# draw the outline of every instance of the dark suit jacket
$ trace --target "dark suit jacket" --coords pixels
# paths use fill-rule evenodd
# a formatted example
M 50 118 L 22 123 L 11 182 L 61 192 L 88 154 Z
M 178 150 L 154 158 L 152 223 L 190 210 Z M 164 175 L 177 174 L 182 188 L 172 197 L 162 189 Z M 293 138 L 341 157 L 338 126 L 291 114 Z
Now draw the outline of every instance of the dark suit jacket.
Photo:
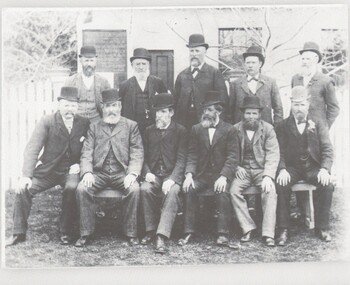
M 108 80 L 98 74 L 95 74 L 95 82 L 94 80 L 95 85 L 94 90 L 96 91 L 95 98 L 95 102 L 97 110 L 101 117 L 103 113 L 102 110 L 101 104 L 102 100 L 102 91 L 106 90 L 111 88 L 109 83 Z M 82 73 L 77 73 L 71 76 L 65 81 L 64 86 L 77 87 L 80 91 L 80 89 L 83 83 L 82 77 Z
M 103 163 L 109 151 L 109 146 L 111 145 L 115 156 L 122 165 L 126 174 L 133 173 L 140 175 L 143 163 L 144 153 L 141 136 L 136 122 L 130 120 L 122 117 L 115 127 L 112 132 L 108 125 L 102 120 L 91 124 L 87 135 L 87 139 L 85 140 L 80 161 L 81 172 L 81 176 L 88 172 L 92 172 L 101 171 Z
M 260 101 L 264 108 L 261 113 L 261 119 L 271 124 L 275 124 L 283 120 L 283 109 L 280 96 L 278 87 L 275 80 L 267 76 L 260 74 L 259 80 L 257 84 L 256 94 L 254 94 L 260 98 Z M 249 89 L 247 79 L 247 75 L 243 75 L 243 76 L 237 79 L 232 83 L 230 84 L 229 113 L 230 119 L 229 121 L 233 124 L 240 122 L 242 118 L 242 114 L 240 108 L 243 104 L 244 97 L 250 95 L 254 95 Z M 272 109 L 273 111 L 273 119 L 272 116 Z
M 278 142 L 275 131 L 272 125 L 262 120 L 261 119 L 259 127 L 255 133 L 253 139 L 253 150 L 256 161 L 261 168 L 264 169 L 263 176 L 270 176 L 273 180 L 275 177 L 280 157 L 280 152 Z M 243 127 L 243 123 L 239 122 L 238 124 L 234 125 L 236 131 L 235 133 L 238 138 L 238 143 L 237 147 L 239 152 L 239 161 L 241 167 L 243 162 L 244 148 L 244 139 L 245 131 Z
M 232 181 L 238 162 L 238 156 L 237 147 L 238 143 L 233 126 L 230 124 L 225 122 L 220 119 L 213 137 L 212 145 L 210 145 L 208 129 L 202 127 L 200 123 L 193 126 L 190 137 L 187 161 L 185 173 L 192 173 L 194 178 L 198 179 L 204 174 L 209 163 L 209 155 L 211 155 L 212 161 L 212 169 L 217 171 L 217 177 L 221 176 L 225 176 L 228 180 Z
M 306 132 L 308 144 L 308 149 L 313 160 L 319 164 L 321 168 L 326 168 L 330 173 L 333 161 L 333 148 L 329 136 L 327 125 L 320 121 L 313 120 L 311 116 L 308 116 L 305 130 Z M 291 115 L 276 126 L 276 131 L 280 147 L 280 157 L 279 170 L 286 168 L 286 166 L 293 166 L 293 163 L 298 155 L 298 150 L 296 147 L 296 137 L 298 133 L 294 117 Z M 314 129 L 311 125 L 315 125 Z
M 339 114 L 339 105 L 335 93 L 335 84 L 332 78 L 320 72 L 316 72 L 309 82 L 308 87 L 311 97 L 309 113 L 316 122 L 320 120 L 327 124 L 329 129 Z M 292 79 L 292 87 L 297 86 L 303 86 L 303 77 L 299 74 L 295 74 Z
M 221 100 L 227 104 L 228 100 L 227 90 L 224 79 L 220 71 L 216 68 L 205 63 L 195 78 L 193 78 L 190 66 L 178 74 L 175 84 L 174 96 L 176 104 L 175 113 L 175 121 L 182 125 L 186 125 L 187 118 L 188 112 L 188 108 L 191 96 L 191 93 L 193 93 L 198 121 L 199 122 L 202 114 L 201 103 L 203 102 L 206 95 L 207 91 L 213 90 L 220 91 L 221 95 Z M 225 119 L 225 116 L 223 112 L 222 118 Z
M 136 119 L 135 115 L 136 101 L 136 95 L 138 91 L 139 86 L 137 80 L 135 76 L 134 76 L 129 79 L 121 83 L 119 90 L 119 94 L 122 99 L 122 116 L 132 120 Z M 166 87 L 161 79 L 150 74 L 147 80 L 145 89 L 148 90 L 148 93 L 150 101 L 150 106 L 151 108 L 153 98 L 156 93 L 166 93 L 167 91 Z
M 152 125 L 147 128 L 145 133 L 144 140 L 145 158 L 143 170 L 143 176 L 149 172 L 153 173 L 156 164 L 161 156 L 167 169 L 172 170 L 169 178 L 173 180 L 178 184 L 181 185 L 184 177 L 184 172 L 186 164 L 187 148 L 187 130 L 181 125 L 172 121 L 162 138 L 155 125 Z
M 72 164 L 79 163 L 81 150 L 90 122 L 89 120 L 77 115 L 74 118 L 73 125 L 70 135 L 64 123 L 61 115 L 58 110 L 55 114 L 44 116 L 37 125 L 25 149 L 24 155 L 23 176 L 28 177 L 45 177 L 54 169 L 60 160 L 69 148 L 71 166 Z M 44 148 L 42 155 L 38 158 L 40 151 Z

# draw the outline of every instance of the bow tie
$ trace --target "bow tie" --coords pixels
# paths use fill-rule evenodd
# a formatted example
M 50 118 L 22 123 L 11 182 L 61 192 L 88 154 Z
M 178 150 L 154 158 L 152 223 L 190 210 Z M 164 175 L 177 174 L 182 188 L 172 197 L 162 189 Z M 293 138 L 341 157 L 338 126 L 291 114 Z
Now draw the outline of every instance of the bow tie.
M 248 82 L 249 82 L 253 81 L 251 80 L 258 81 L 258 78 L 253 77 L 249 79 Z
M 210 129 L 217 129 L 217 125 L 216 126 L 212 126 L 208 128 Z
M 197 68 L 195 68 L 192 70 L 192 74 L 196 73 L 194 72 L 199 72 L 199 68 L 195 67 Z
M 300 120 L 298 120 L 297 124 L 300 125 L 298 124 L 302 124 L 306 123 L 306 120 L 304 119 Z

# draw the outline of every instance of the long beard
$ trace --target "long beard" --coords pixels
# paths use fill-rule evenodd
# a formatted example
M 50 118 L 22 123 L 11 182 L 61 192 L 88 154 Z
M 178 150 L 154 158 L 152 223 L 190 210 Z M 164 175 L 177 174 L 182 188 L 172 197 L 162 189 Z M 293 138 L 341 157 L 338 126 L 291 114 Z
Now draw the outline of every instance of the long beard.
M 119 115 L 121 114 L 113 113 L 107 113 L 109 114 L 104 113 L 103 117 L 103 121 L 108 124 L 114 124 L 118 123 L 118 120 L 119 122 L 121 116 Z
M 201 120 L 201 124 L 203 128 L 209 128 L 214 127 L 216 121 L 216 117 L 213 117 L 208 115 L 202 114 Z
M 260 121 L 260 119 L 249 120 L 245 119 L 243 121 L 243 128 L 246 130 L 256 131 L 258 129 Z

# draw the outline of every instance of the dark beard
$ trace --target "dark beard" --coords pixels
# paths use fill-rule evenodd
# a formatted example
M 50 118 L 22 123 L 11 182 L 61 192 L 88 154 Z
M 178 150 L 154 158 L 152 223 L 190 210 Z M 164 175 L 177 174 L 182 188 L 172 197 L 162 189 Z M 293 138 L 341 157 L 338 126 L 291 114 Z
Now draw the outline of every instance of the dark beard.
M 93 75 L 94 75 L 95 71 L 95 68 L 91 67 L 92 66 L 88 66 L 83 68 L 83 72 L 85 76 L 89 77 Z
M 243 122 L 243 128 L 246 130 L 256 131 L 258 129 L 260 121 L 259 119 L 252 120 L 248 120 L 244 119 Z
M 209 128 L 214 127 L 214 126 L 216 119 L 217 118 L 206 115 L 203 114 L 201 118 L 201 124 L 203 128 Z

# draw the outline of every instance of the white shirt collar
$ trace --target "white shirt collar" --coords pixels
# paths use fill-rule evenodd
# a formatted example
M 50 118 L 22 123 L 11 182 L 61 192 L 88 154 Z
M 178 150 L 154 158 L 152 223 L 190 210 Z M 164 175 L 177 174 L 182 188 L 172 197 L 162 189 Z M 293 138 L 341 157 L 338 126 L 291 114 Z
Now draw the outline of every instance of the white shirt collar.
M 251 77 L 248 73 L 247 76 L 247 81 L 251 80 L 253 77 L 252 75 Z M 258 73 L 258 74 L 254 76 L 255 79 L 256 77 L 259 81 L 260 75 L 260 73 Z
M 191 70 L 192 72 L 194 68 L 198 68 L 200 71 L 203 66 L 205 62 L 204 62 L 199 66 L 197 67 L 191 66 Z

